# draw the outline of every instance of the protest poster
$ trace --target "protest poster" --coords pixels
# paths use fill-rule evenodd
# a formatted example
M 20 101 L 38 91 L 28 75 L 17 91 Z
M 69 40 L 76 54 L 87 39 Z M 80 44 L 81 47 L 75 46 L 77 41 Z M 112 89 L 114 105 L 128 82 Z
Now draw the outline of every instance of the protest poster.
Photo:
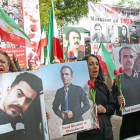
M 50 119 L 48 123 L 49 132 L 50 136 L 50 139 L 54 139 L 62 137 L 65 135 L 76 133 L 81 131 L 85 131 L 90 130 L 96 128 L 93 118 L 94 115 L 92 98 L 89 92 L 89 87 L 86 82 L 90 79 L 88 70 L 87 63 L 86 61 L 81 61 L 79 62 L 64 63 L 58 64 L 40 66 L 41 71 L 42 75 L 43 86 L 45 101 L 46 109 L 50 114 Z M 66 85 L 69 85 L 67 89 Z M 68 76 L 66 79 L 66 75 Z
M 84 28 L 80 27 L 63 27 L 63 52 L 65 56 L 66 54 L 68 43 L 69 41 L 70 45 L 69 48 L 71 48 L 70 52 L 68 53 L 72 53 L 72 55 L 76 56 L 78 60 L 81 60 L 85 54 L 84 38 Z
M 30 71 L 28 72 L 24 72 L 8 73 L 0 74 L 1 86 L 1 90 L 0 111 L 0 139 L 4 139 L 21 140 L 49 140 L 47 124 L 46 118 L 46 114 L 44 101 L 44 97 L 42 84 L 41 75 L 41 71 Z
M 4 49 L 0 49 L 1 51 L 5 51 L 9 56 L 11 59 L 12 61 L 13 59 L 13 52 L 14 50 L 14 52 L 17 56 L 19 64 L 21 68 L 23 67 L 27 67 L 26 55 L 26 51 L 25 48 L 13 48 L 13 49 L 12 51 L 12 48 L 2 48 Z
M 25 33 L 29 36 L 34 47 L 37 48 L 40 40 L 41 33 L 40 24 L 40 20 L 39 5 L 39 0 L 29 0 L 31 1 L 26 0 L 22 0 L 23 7 L 22 12 L 23 10 L 23 28 Z
M 39 1 L 37 0 L 32 1 L 32 0 L 29 1 L 25 0 L 7 0 L 0 3 L 1 8 L 6 12 L 11 19 L 13 19 L 16 24 L 30 37 L 32 45 L 33 45 L 33 49 L 30 50 L 31 51 L 26 53 L 26 54 L 35 53 L 37 52 L 37 48 L 40 40 L 41 31 L 40 27 L 40 23 L 39 6 Z M 23 46 L 11 43 L 0 39 L 0 46 L 1 50 L 5 51 L 5 50 L 9 51 L 8 50 L 7 48 L 11 48 L 11 47 L 15 48 L 20 51 L 20 48 L 25 48 L 30 46 Z M 39 68 L 40 63 L 38 57 L 36 60 L 36 69 L 40 69 Z M 26 56 L 22 56 L 25 57 L 24 60 L 28 61 L 28 58 L 30 57 L 31 59 L 31 54 L 30 56 Z M 27 65 L 26 64 L 23 66 L 27 68 Z M 27 51 L 30 49 L 25 49 L 25 51 Z
M 139 74 L 140 68 L 140 44 L 133 44 L 125 45 L 127 44 L 122 44 L 122 47 L 114 48 L 113 47 L 114 62 L 117 70 L 121 67 L 123 68 L 123 72 L 121 75 L 121 87 L 122 93 L 125 99 L 125 104 L 126 102 L 125 109 L 127 111 L 122 111 L 123 116 L 125 114 L 126 114 L 138 111 L 140 110 L 140 94 L 139 96 L 140 88 L 140 72 Z
M 89 6 L 89 13 L 90 23 L 91 47 L 91 52 L 92 54 L 96 54 L 98 51 L 99 46 L 101 41 L 103 41 L 104 44 L 109 52 L 112 53 L 112 49 L 118 47 L 119 47 L 120 43 L 133 44 L 139 44 L 140 42 L 140 9 L 136 9 L 119 6 L 111 5 L 106 4 L 89 2 L 88 4 Z

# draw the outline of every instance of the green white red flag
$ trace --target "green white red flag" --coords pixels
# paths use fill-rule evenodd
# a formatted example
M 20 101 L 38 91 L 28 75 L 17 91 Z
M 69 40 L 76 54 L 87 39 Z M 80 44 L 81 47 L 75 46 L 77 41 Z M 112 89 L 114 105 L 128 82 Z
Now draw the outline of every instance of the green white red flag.
M 120 47 L 122 47 L 122 41 L 119 46 Z
M 108 76 L 109 74 L 111 78 L 114 79 L 117 77 L 114 75 L 115 66 L 112 58 L 104 45 L 102 41 L 101 41 L 97 56 L 99 59 L 102 70 L 108 74 Z
M 45 64 L 44 59 L 45 46 L 44 46 L 42 47 L 41 48 L 41 54 L 40 61 L 40 65 L 44 65 Z
M 49 26 L 48 32 L 47 45 L 46 60 L 45 64 L 48 65 L 46 64 L 51 64 L 54 58 L 58 58 L 62 63 L 63 61 L 63 54 L 61 46 L 59 37 L 58 32 L 56 21 L 54 12 L 53 1 L 52 2 L 51 11 L 50 11 Z
M 14 44 L 15 44 L 28 47 L 32 47 L 32 45 L 30 41 L 30 39 L 20 28 L 5 12 L 0 8 L 0 36 L 2 40 L 10 42 Z
M 65 56 L 65 62 L 68 62 L 71 55 L 74 55 L 74 53 L 71 47 L 70 42 L 68 42 L 67 49 Z
M 47 42 L 46 35 L 45 27 L 43 24 L 43 27 L 41 37 L 37 51 L 37 54 L 40 60 L 40 65 L 44 65 L 44 46 L 47 46 Z

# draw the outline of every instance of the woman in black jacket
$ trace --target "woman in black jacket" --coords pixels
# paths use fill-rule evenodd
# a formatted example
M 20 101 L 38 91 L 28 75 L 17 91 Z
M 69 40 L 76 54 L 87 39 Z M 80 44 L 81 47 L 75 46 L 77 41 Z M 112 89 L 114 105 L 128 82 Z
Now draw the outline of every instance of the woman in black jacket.
M 94 90 L 96 90 L 96 94 L 95 101 L 97 105 L 97 110 L 99 122 L 99 128 L 83 132 L 78 133 L 77 136 L 77 140 L 113 140 L 113 136 L 112 127 L 110 120 L 110 116 L 114 114 L 115 108 L 115 103 L 111 94 L 109 91 L 109 90 L 106 85 L 103 81 L 104 81 L 104 76 L 103 78 L 102 70 L 100 66 L 99 60 L 96 55 L 91 54 L 89 55 L 84 57 L 83 60 L 86 60 L 88 65 L 89 73 L 91 82 L 95 83 L 95 84 Z

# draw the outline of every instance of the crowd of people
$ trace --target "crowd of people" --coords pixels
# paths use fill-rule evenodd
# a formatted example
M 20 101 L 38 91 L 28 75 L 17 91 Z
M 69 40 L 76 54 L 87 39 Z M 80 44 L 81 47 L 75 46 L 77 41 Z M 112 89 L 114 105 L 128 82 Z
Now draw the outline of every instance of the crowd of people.
M 87 131 L 77 133 L 77 140 L 107 140 L 113 140 L 113 135 L 112 126 L 110 120 L 111 115 L 113 115 L 115 111 L 122 102 L 124 102 L 124 97 L 127 98 L 130 95 L 125 95 L 125 89 L 122 89 L 125 96 L 123 97 L 122 96 L 118 96 L 116 100 L 114 102 L 114 99 L 106 84 L 104 82 L 105 77 L 101 68 L 98 57 L 96 55 L 90 54 L 91 55 L 84 56 L 82 60 L 86 60 L 89 72 L 91 82 L 95 83 L 96 96 L 95 101 L 97 105 L 97 111 L 99 119 L 99 127 L 100 128 Z M 15 53 L 13 53 L 13 63 L 10 58 L 7 54 L 6 52 L 0 51 L 0 73 L 6 73 L 22 71 L 31 71 L 35 70 L 36 61 L 33 59 L 28 60 L 28 65 L 29 69 L 19 67 L 18 59 Z M 140 126 L 139 119 L 140 115 L 139 111 L 137 112 L 132 113 L 124 115 L 123 114 L 122 125 L 120 131 L 120 140 L 140 134 Z M 126 82 L 126 80 L 125 79 L 132 80 L 131 76 L 132 78 L 133 76 L 134 84 L 136 83 L 137 85 L 137 77 L 140 75 L 132 69 L 132 66 L 133 65 L 126 65 L 126 61 L 130 61 L 129 62 L 133 60 L 133 56 L 132 51 L 130 47 L 125 46 L 121 50 L 120 48 L 119 57 L 119 61 L 123 66 L 124 72 L 122 75 L 122 82 Z M 75 62 L 77 61 L 77 57 L 73 55 L 69 58 L 69 62 Z M 60 63 L 60 60 L 56 57 L 51 64 L 56 64 Z M 50 116 L 49 112 L 46 112 L 47 118 L 47 122 L 48 120 L 49 122 Z M 65 123 L 65 117 L 63 113 L 62 116 L 59 114 L 61 119 L 62 117 L 64 121 Z M 55 110 L 57 115 L 58 112 L 54 105 L 54 109 Z M 137 97 L 136 100 L 139 104 L 139 100 Z M 3 109 L 0 106 L 0 108 L 2 111 Z M 74 116 L 73 115 L 71 116 L 70 119 Z M 130 71 L 129 66 L 131 67 Z M 66 69 L 70 69 L 68 68 L 63 68 Z M 124 59 L 124 55 L 126 56 Z M 69 75 L 71 75 L 70 72 Z

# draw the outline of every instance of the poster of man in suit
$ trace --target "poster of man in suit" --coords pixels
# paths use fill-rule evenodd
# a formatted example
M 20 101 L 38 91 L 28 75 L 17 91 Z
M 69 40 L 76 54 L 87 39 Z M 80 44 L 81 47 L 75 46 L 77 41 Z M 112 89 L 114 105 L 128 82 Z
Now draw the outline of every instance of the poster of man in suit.
M 50 65 L 48 66 L 41 66 L 41 70 L 43 77 L 43 87 L 45 94 L 45 101 L 46 109 L 50 114 L 50 118 L 48 126 L 49 126 L 50 138 L 53 139 L 59 138 L 69 134 L 81 131 L 88 130 L 95 128 L 95 126 L 93 123 L 93 106 L 91 96 L 89 93 L 89 87 L 86 82 L 90 79 L 89 76 L 87 65 L 85 61 L 81 61 L 79 62 L 63 63 Z M 51 73 L 54 73 L 50 75 L 47 74 L 51 72 Z M 55 133 L 51 130 L 54 130 L 55 128 Z

